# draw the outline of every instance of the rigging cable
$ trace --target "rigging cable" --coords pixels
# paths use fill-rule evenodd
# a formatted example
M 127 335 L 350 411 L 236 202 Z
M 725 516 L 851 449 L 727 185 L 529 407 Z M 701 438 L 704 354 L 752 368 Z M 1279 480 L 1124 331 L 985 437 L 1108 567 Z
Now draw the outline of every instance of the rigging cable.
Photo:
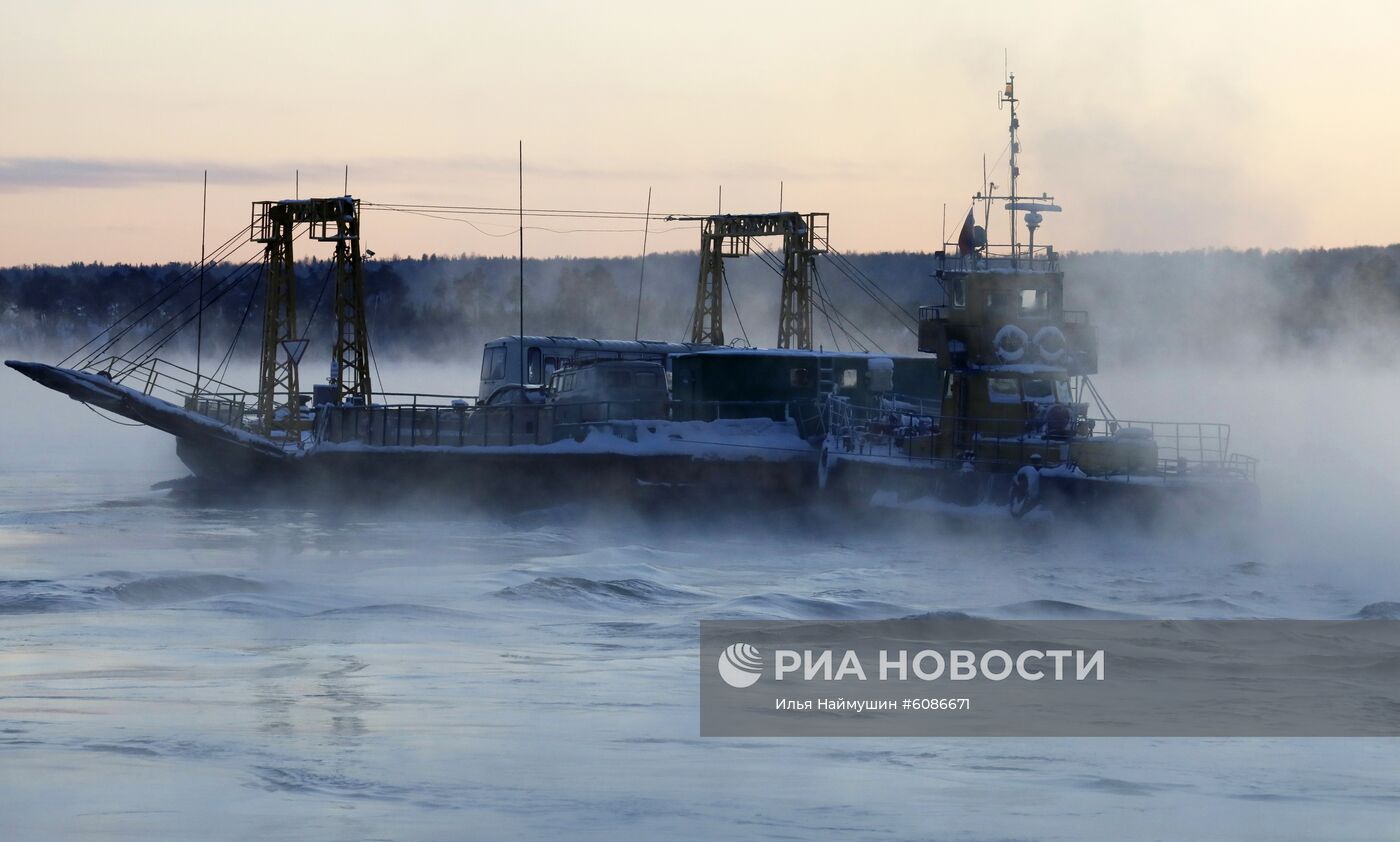
M 893 296 L 884 290 L 875 279 L 866 273 L 853 261 L 844 254 L 834 249 L 829 249 L 828 257 L 841 264 L 858 278 L 862 280 L 905 317 L 917 323 L 916 315 L 908 310 Z
M 733 310 L 742 335 L 746 344 L 752 345 L 743 324 L 737 301 L 734 297 L 728 281 L 727 274 L 721 265 L 721 278 L 724 285 L 727 297 Z
M 468 225 L 484 236 L 502 238 L 515 235 L 520 230 L 519 226 L 498 233 L 488 231 L 470 220 L 457 216 L 444 216 L 437 213 L 404 208 L 384 207 L 377 207 L 372 209 L 408 214 L 444 221 L 454 222 Z M 531 225 L 524 229 L 557 234 L 592 233 L 643 233 L 646 229 L 638 228 L 576 228 L 562 229 Z M 685 224 L 658 229 L 653 229 L 652 233 L 664 234 L 680 230 L 694 230 L 699 224 Z M 608 219 L 612 217 L 591 216 L 584 219 Z M 639 220 L 643 217 L 627 217 L 628 220 Z M 524 216 L 541 216 L 527 212 Z M 652 217 L 657 220 L 665 217 Z M 512 211 L 512 215 L 520 215 Z
M 133 368 L 142 364 L 150 359 L 176 335 L 197 317 L 192 315 L 177 327 L 158 340 L 152 348 L 142 353 L 136 364 L 127 368 L 124 373 L 129 373 Z M 254 261 L 264 255 L 254 255 L 248 259 L 235 270 L 231 281 L 207 304 L 211 305 L 233 288 L 250 276 Z M 138 348 L 150 341 L 161 330 L 173 322 L 195 303 L 191 301 L 164 322 L 157 326 L 140 341 L 126 351 L 128 355 L 134 354 Z M 303 231 L 293 236 L 293 243 L 307 232 Z M 227 280 L 219 283 L 225 284 Z
M 581 210 L 541 208 L 523 208 L 523 215 L 533 217 L 620 219 L 638 220 L 648 218 L 655 220 L 670 220 L 705 217 L 709 214 L 665 213 L 640 213 L 633 211 Z M 377 210 L 401 210 L 432 211 L 464 215 L 492 215 L 519 216 L 522 210 L 515 207 L 467 206 L 402 203 L 384 203 L 362 202 L 362 207 Z
M 841 311 L 825 293 L 825 287 L 823 284 L 820 289 L 813 288 L 813 306 L 829 318 L 834 318 L 853 345 L 867 346 L 856 339 L 846 325 L 858 333 L 883 353 L 883 348 Z M 758 254 L 770 268 L 781 276 L 785 262 L 775 251 L 759 240 L 752 241 L 759 249 Z
M 311 310 L 306 326 L 302 335 L 308 337 L 311 335 L 311 329 L 315 321 L 316 316 L 325 293 L 335 269 L 335 264 L 332 262 L 329 266 L 315 302 Z
M 128 355 L 133 355 L 146 343 L 156 339 L 149 349 L 142 352 L 134 361 L 124 360 L 128 364 L 117 377 L 124 376 L 148 362 L 172 339 L 198 317 L 198 311 L 156 340 L 158 332 L 171 324 L 193 305 L 187 305 L 168 320 L 155 328 L 146 337 L 126 351 Z M 216 292 L 208 298 L 205 306 L 211 306 L 249 277 L 254 266 L 246 263 L 228 277 L 218 282 L 215 287 Z
M 228 348 L 215 372 L 214 378 L 216 381 L 222 378 L 226 372 L 244 327 L 256 301 L 257 295 L 263 280 L 263 267 L 259 267 L 258 275 L 249 295 L 248 302 Z
M 200 266 L 191 266 L 178 273 L 170 280 L 160 286 L 145 299 L 135 305 L 111 324 L 105 327 L 89 340 L 59 362 L 60 366 L 64 365 L 79 353 L 86 349 L 108 332 L 151 302 L 158 296 L 198 269 Z M 245 228 L 243 232 L 236 234 L 223 244 L 216 250 L 216 254 L 235 240 L 249 229 Z M 89 356 L 94 359 L 101 356 L 104 349 L 100 349 Z
M 839 339 L 837 336 L 833 321 L 829 315 L 823 311 L 827 324 L 829 334 L 837 351 L 841 351 Z M 813 267 L 813 278 L 816 286 L 822 290 L 822 294 L 825 295 L 825 289 L 822 280 Z
M 81 369 L 89 366 L 111 349 L 119 340 L 152 314 L 163 304 L 197 279 L 196 273 L 201 266 L 190 266 L 179 273 L 94 336 L 59 362 L 60 366 L 66 365 L 72 359 L 143 308 L 148 308 L 130 324 L 113 336 L 99 348 L 86 354 L 76 366 Z M 221 244 L 203 265 L 220 262 L 242 248 L 245 242 L 224 253 L 227 248 L 251 229 L 250 225 Z M 164 297 L 156 301 L 164 293 Z
M 829 262 L 859 289 L 899 323 L 905 329 L 917 335 L 917 319 L 869 277 L 865 275 L 846 258 L 833 250 L 827 257 Z M 913 322 L 914 326 L 910 326 L 909 322 Z M 832 254 L 838 255 L 833 259 Z

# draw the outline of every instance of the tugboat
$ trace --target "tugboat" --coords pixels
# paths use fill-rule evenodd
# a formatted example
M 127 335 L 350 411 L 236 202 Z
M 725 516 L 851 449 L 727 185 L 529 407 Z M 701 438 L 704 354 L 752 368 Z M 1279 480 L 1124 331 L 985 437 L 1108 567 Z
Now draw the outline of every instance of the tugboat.
M 819 485 L 880 504 L 921 505 L 930 503 L 1003 506 L 1017 519 L 1040 507 L 1098 510 L 1111 500 L 1147 514 L 1178 506 L 1198 510 L 1254 506 L 1257 500 L 1256 460 L 1230 450 L 1230 428 L 1225 424 L 1136 422 L 1115 418 L 1089 379 L 1098 371 L 1097 335 L 1087 313 L 1064 308 L 1064 276 L 1055 247 L 1035 241 L 1046 214 L 1062 211 L 1051 195 L 1027 196 L 1018 191 L 1019 124 L 1013 74 L 1006 82 L 999 103 L 1009 107 L 1009 191 L 997 196 L 994 184 L 976 194 L 957 238 L 935 254 L 935 272 L 943 301 L 919 308 L 919 350 L 939 359 L 941 383 L 936 400 L 916 400 L 890 392 L 877 403 L 861 405 L 835 395 L 826 404 L 826 437 L 818 460 Z M 1009 214 L 1009 244 L 991 246 L 986 235 L 994 202 Z M 1024 243 L 1019 237 L 1018 213 L 1027 229 Z

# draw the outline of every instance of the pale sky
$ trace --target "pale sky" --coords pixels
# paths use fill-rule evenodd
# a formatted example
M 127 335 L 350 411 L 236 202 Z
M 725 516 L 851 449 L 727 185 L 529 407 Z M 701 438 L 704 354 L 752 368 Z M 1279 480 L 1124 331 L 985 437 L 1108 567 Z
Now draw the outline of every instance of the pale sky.
M 0 2 L 0 265 L 72 261 L 160 261 L 198 257 L 201 171 L 210 170 L 209 240 L 217 243 L 247 223 L 250 201 L 291 197 L 297 168 L 303 195 L 338 195 L 349 164 L 350 192 L 370 202 L 515 206 L 517 139 L 525 148 L 525 205 L 539 207 L 642 211 L 650 186 L 654 210 L 709 213 L 722 184 L 725 211 L 830 211 L 832 244 L 843 250 L 936 250 L 946 203 L 951 227 L 980 185 L 982 155 L 994 162 L 1006 144 L 1006 114 L 997 109 L 1005 49 L 1016 74 L 1022 116 L 1022 187 L 1051 192 L 1066 212 L 1046 221 L 1042 238 L 1065 250 L 1339 246 L 1400 241 L 1389 197 L 1400 188 L 1394 162 L 1400 13 L 1395 2 Z M 365 242 L 380 253 L 515 253 L 514 237 L 488 236 L 469 225 L 377 212 L 366 215 Z M 531 256 L 638 254 L 639 231 L 526 232 Z M 651 251 L 696 248 L 698 236 L 657 224 Z M 508 235 L 513 223 L 478 220 L 484 232 Z M 563 229 L 627 224 L 539 223 Z

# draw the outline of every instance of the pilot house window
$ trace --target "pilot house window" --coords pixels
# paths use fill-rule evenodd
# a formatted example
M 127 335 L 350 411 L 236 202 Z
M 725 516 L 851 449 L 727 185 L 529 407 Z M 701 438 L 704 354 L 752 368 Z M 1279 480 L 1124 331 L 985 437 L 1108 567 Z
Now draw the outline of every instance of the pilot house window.
M 854 388 L 858 385 L 859 379 L 858 369 L 843 369 L 840 383 L 841 387 L 847 389 Z
M 1046 309 L 1048 296 L 1045 289 L 1026 288 L 1021 290 L 1020 297 L 1020 308 L 1023 313 L 1041 312 Z
M 994 403 L 1019 403 L 1021 399 L 1020 386 L 1016 378 L 989 378 L 987 382 L 990 401 Z
M 1055 402 L 1055 390 L 1051 380 L 1038 378 L 1024 380 L 1023 386 L 1025 399 L 1029 401 L 1046 402 Z

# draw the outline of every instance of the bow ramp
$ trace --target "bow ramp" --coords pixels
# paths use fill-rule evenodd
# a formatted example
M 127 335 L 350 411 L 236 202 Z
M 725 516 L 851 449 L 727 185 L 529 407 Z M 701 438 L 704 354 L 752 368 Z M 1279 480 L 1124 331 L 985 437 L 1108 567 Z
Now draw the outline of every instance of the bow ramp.
M 275 462 L 288 459 L 289 454 L 273 441 L 245 430 L 235 428 L 219 421 L 117 383 L 102 375 L 34 362 L 7 360 L 6 365 L 44 386 L 67 395 L 71 398 L 171 434 L 184 442 L 218 448 L 238 451 L 261 462 Z

